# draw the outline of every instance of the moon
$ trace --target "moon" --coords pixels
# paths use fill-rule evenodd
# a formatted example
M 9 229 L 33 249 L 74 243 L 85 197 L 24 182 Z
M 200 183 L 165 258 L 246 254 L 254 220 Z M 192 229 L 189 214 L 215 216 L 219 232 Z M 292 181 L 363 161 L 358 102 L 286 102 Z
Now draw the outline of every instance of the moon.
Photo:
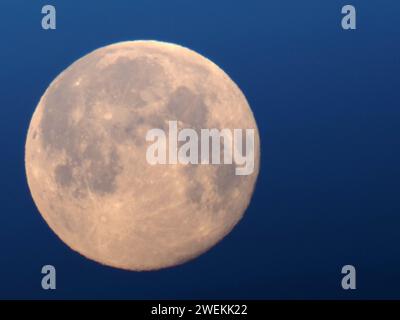
M 251 199 L 259 169 L 260 144 L 258 130 L 253 114 L 243 93 L 224 71 L 202 55 L 179 45 L 155 41 L 128 41 L 105 46 L 90 53 L 75 62 L 54 79 L 41 98 L 31 119 L 25 146 L 25 166 L 28 184 L 34 201 L 40 213 L 49 226 L 64 243 L 87 258 L 112 267 L 137 271 L 154 270 L 179 265 L 201 255 L 225 237 L 242 217 Z M 235 163 L 206 165 L 187 164 L 151 165 L 146 161 L 146 132 L 153 128 L 167 128 L 169 120 L 177 121 L 180 127 L 198 130 L 202 128 L 251 128 L 255 131 L 254 154 L 255 167 L 252 175 L 235 175 Z

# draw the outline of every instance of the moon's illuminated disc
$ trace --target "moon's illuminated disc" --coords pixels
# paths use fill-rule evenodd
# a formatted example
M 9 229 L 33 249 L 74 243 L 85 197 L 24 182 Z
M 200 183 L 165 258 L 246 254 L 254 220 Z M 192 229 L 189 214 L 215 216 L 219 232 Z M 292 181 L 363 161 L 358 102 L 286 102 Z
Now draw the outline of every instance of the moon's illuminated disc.
M 206 58 L 186 48 L 173 44 L 151 41 L 120 42 L 96 50 L 72 64 L 53 81 L 41 99 L 32 117 L 26 141 L 25 160 L 28 183 L 34 200 L 41 214 L 50 227 L 68 246 L 89 258 L 107 265 L 132 270 L 151 270 L 177 265 L 195 257 L 206 251 L 224 237 L 241 218 L 251 198 L 259 167 L 259 137 L 254 117 L 242 92 L 222 70 Z M 197 132 L 202 128 L 255 129 L 254 153 L 254 172 L 249 175 L 235 175 L 236 164 L 203 165 L 185 164 L 150 165 L 146 159 L 146 151 L 149 145 L 145 134 L 154 127 L 167 130 L 169 121 L 178 121 L 179 128 L 194 128 Z

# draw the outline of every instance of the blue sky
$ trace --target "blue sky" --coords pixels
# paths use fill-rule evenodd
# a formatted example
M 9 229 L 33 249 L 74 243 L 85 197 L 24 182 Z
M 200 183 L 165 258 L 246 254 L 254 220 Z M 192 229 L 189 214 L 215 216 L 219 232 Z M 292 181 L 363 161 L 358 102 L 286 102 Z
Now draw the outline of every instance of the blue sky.
M 35 1 L 1 1 L 0 35 L 2 39 L 0 80 L 2 167 L 0 230 L 0 298 L 122 298 L 126 299 L 179 298 L 400 298 L 400 232 L 399 180 L 400 94 L 399 85 L 400 63 L 399 21 L 400 3 L 396 1 L 350 1 L 357 9 L 357 31 L 343 31 L 340 26 L 342 1 L 296 0 L 266 1 L 140 1 Z M 188 47 L 208 57 L 226 71 L 245 93 L 258 122 L 262 146 L 261 170 L 253 199 L 245 217 L 221 243 L 199 258 L 179 267 L 148 273 L 128 272 L 105 267 L 84 258 L 72 251 L 57 238 L 41 218 L 30 196 L 24 172 L 24 143 L 29 121 L 39 99 L 51 81 L 72 62 L 97 48 L 120 40 L 151 39 L 174 42 Z M 41 290 L 41 266 L 52 263 L 57 269 L 57 290 L 49 292 Z M 341 289 L 341 266 L 352 263 L 357 269 L 357 290 L 349 292 Z M 41 7 L 49 2 L 57 8 L 57 31 L 41 30 Z

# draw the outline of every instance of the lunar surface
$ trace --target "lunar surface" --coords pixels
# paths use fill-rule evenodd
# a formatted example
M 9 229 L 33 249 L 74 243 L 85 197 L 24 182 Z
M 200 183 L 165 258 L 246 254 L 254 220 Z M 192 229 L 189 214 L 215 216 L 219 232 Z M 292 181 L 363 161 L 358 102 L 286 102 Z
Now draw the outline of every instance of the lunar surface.
M 29 187 L 36 206 L 51 229 L 71 248 L 88 258 L 109 266 L 131 270 L 153 270 L 177 265 L 199 256 L 227 235 L 242 217 L 250 201 L 259 169 L 259 136 L 255 120 L 244 95 L 231 79 L 216 65 L 204 57 L 186 48 L 174 44 L 152 41 L 134 41 L 118 43 L 95 50 L 72 64 L 52 82 L 42 97 L 32 117 L 25 146 L 25 164 Z M 254 155 L 255 166 L 252 175 L 235 175 L 236 164 L 197 165 L 193 164 L 151 165 L 146 161 L 146 132 L 154 127 L 166 130 L 170 120 L 177 121 L 180 128 L 192 128 L 196 130 L 203 128 L 251 128 L 255 130 Z

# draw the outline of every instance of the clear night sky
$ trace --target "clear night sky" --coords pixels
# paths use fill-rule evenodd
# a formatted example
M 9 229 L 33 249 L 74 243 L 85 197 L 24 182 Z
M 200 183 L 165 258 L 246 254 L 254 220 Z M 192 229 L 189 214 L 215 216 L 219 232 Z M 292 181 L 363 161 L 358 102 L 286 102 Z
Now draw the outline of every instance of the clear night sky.
M 400 165 L 400 40 L 400 2 L 395 0 L 367 1 L 276 0 L 242 1 L 177 0 L 93 1 L 62 0 L 40 1 L 2 0 L 0 6 L 0 35 L 2 42 L 0 53 L 1 158 L 0 271 L 0 298 L 132 298 L 136 299 L 175 298 L 400 298 Z M 52 80 L 73 61 L 97 48 L 120 40 L 153 39 L 184 45 L 211 59 L 229 74 L 244 92 L 256 117 L 261 137 L 261 170 L 253 199 L 243 219 L 224 240 L 204 255 L 184 265 L 160 271 L 142 273 L 122 271 L 97 264 L 70 250 L 48 227 L 37 211 L 27 186 L 24 167 L 24 151 L 25 137 L 31 116 L 42 94 Z M 342 6 L 350 3 L 357 7 L 357 31 L 344 31 L 340 26 Z M 341 266 L 352 263 L 357 269 L 357 290 L 349 292 L 341 289 Z M 41 9 L 44 4 L 54 4 L 57 10 L 57 31 L 41 30 Z M 51 264 L 57 268 L 57 291 L 41 290 L 41 266 Z

